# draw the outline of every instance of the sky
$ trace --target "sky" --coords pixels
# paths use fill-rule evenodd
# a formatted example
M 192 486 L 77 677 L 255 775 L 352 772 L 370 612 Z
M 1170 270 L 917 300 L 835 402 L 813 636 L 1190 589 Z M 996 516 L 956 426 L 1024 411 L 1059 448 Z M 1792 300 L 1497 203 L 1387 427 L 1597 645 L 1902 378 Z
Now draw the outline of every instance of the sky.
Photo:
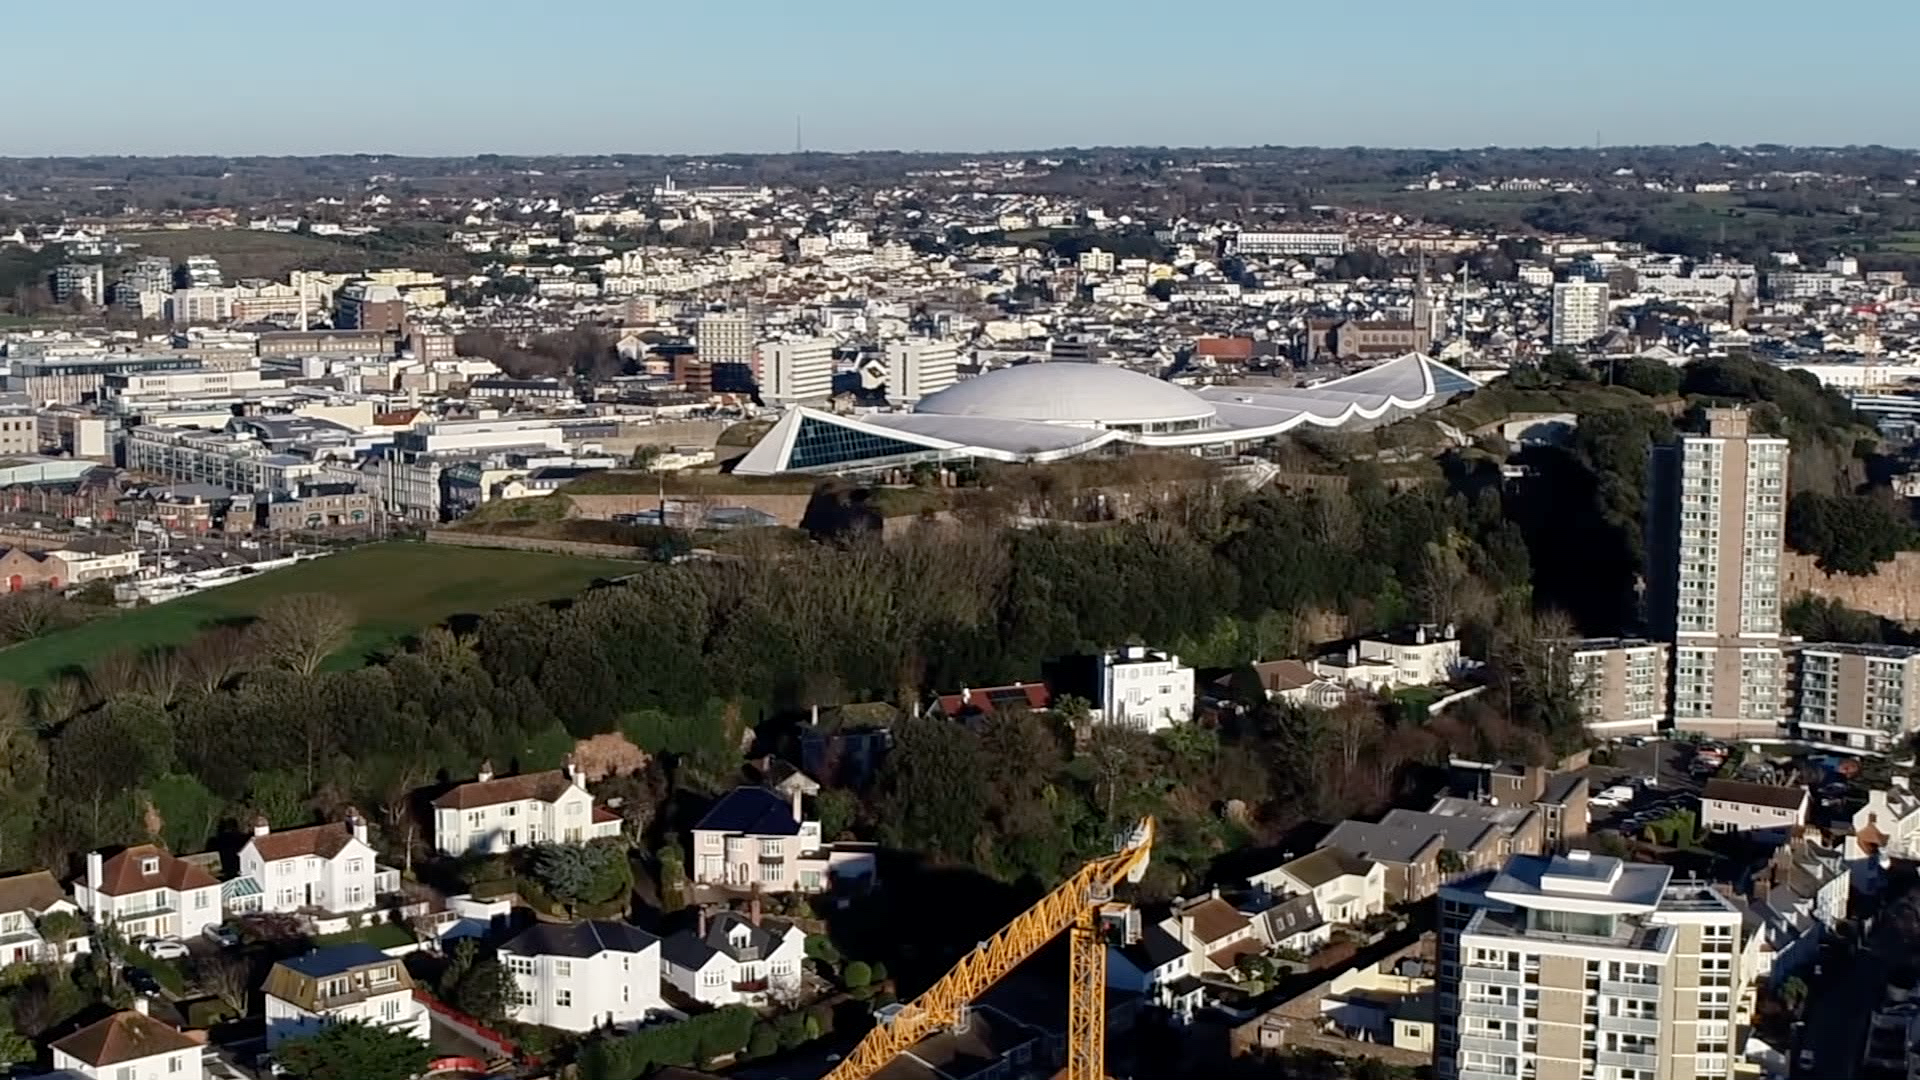
M 1920 29 L 1920 1 L 1870 0 L 1810 5 L 1779 0 L 1424 0 L 1152 0 L 680 0 L 399 0 L 298 4 L 198 0 L 156 8 L 147 0 L 6 4 L 0 65 L 16 103 L 0 113 L 0 154 L 699 153 L 791 151 L 798 116 L 807 150 L 1009 150 L 1098 145 L 1233 146 L 1258 144 L 1459 147 L 1723 142 L 1920 146 L 1920 116 L 1905 76 Z

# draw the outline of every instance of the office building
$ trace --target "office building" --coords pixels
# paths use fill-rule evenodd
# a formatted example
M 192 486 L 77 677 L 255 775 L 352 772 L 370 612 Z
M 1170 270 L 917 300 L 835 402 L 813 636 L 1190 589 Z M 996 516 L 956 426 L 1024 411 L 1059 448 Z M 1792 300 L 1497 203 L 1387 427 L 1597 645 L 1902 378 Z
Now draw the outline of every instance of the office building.
M 407 310 L 405 301 L 395 286 L 359 281 L 342 286 L 335 298 L 334 324 L 338 330 L 378 331 L 385 334 L 403 334 L 406 329 Z
M 203 255 L 194 255 L 187 258 L 179 268 L 176 277 L 176 284 L 182 289 L 212 289 L 221 287 L 224 283 L 220 265 L 215 257 Z
M 1668 712 L 1668 674 L 1672 647 L 1664 642 L 1627 638 L 1604 638 L 1553 642 L 1554 658 L 1565 665 L 1564 673 L 1578 702 L 1588 730 L 1600 738 L 1654 734 L 1665 725 Z
M 897 402 L 916 402 L 929 395 L 953 385 L 957 380 L 958 348 L 951 342 L 929 339 L 912 339 L 889 343 L 886 348 L 889 398 Z
M 806 402 L 822 402 L 831 397 L 833 389 L 833 354 L 835 343 L 833 339 L 816 337 L 764 343 L 758 347 L 757 367 L 760 373 L 760 391 L 762 399 L 768 403 L 787 404 Z
M 180 356 L 147 356 L 111 354 L 91 356 L 22 357 L 12 361 L 5 382 L 6 391 L 23 394 L 34 403 L 76 404 L 101 398 L 107 375 L 178 372 L 202 369 L 202 360 Z
M 104 271 L 100 264 L 88 263 L 67 263 L 55 267 L 48 277 L 52 299 L 58 303 L 70 303 L 76 300 L 92 305 L 100 305 L 105 299 Z
M 756 341 L 753 321 L 746 313 L 719 313 L 704 315 L 697 324 L 696 333 L 697 357 L 707 365 L 751 365 L 754 360 Z
M 1744 979 L 1740 969 L 1742 916 L 1738 908 L 1705 882 L 1674 882 L 1671 868 L 1578 851 L 1556 856 L 1517 855 L 1497 869 L 1441 887 L 1433 1075 L 1440 1080 L 1691 1080 L 1733 1076 L 1735 999 Z
M 123 271 L 119 283 L 135 293 L 148 292 L 170 292 L 174 287 L 174 266 L 169 258 L 154 256 L 141 256 Z
M 1346 254 L 1348 247 L 1348 236 L 1343 232 L 1307 230 L 1284 231 L 1242 231 L 1232 235 L 1229 241 L 1232 253 L 1240 255 L 1287 255 L 1337 257 Z
M 1805 645 L 1797 651 L 1798 677 L 1798 705 L 1795 717 L 1801 739 L 1883 754 L 1904 743 L 1920 726 L 1920 648 L 1887 645 L 1818 643 Z
M 1604 332 L 1608 322 L 1609 286 L 1603 282 L 1570 281 L 1557 283 L 1553 286 L 1552 301 L 1551 344 L 1556 347 L 1577 347 L 1586 345 Z
M 1675 727 L 1722 737 L 1772 736 L 1781 734 L 1788 688 L 1782 635 L 1780 581 L 1789 449 L 1787 439 L 1754 435 L 1742 409 L 1708 409 L 1706 434 L 1685 435 L 1677 445 L 1657 448 L 1651 482 L 1649 563 L 1660 571 L 1649 584 L 1649 599 L 1658 624 L 1673 635 L 1672 712 Z
M 166 318 L 174 324 L 225 323 L 232 319 L 234 294 L 232 290 L 216 287 L 191 287 L 175 290 L 166 301 Z

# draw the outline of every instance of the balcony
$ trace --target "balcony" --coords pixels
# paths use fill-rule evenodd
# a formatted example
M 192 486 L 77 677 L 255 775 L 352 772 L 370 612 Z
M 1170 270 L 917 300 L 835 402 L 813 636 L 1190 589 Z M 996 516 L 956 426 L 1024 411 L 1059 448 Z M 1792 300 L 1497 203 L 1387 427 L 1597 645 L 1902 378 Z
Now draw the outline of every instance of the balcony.
M 769 980 L 765 978 L 755 979 L 735 982 L 731 984 L 733 991 L 737 993 L 765 993 L 769 987 Z
M 1601 1050 L 1596 1053 L 1596 1062 L 1603 1066 L 1650 1070 L 1658 1069 L 1659 1055 L 1654 1052 L 1630 1052 Z
M 1655 1020 L 1617 1016 L 1608 1016 L 1603 1014 L 1598 1017 L 1596 1025 L 1598 1030 L 1648 1036 L 1657 1036 L 1660 1028 L 1659 1022 Z
M 1491 1019 L 1508 1019 L 1517 1020 L 1521 1018 L 1521 1008 L 1518 1004 L 1511 1005 L 1469 1000 L 1461 1004 L 1461 1015 L 1466 1016 Z
M 1458 1041 L 1460 1050 L 1499 1055 L 1518 1055 L 1521 1050 L 1521 1043 L 1517 1038 L 1512 1040 L 1483 1036 L 1475 1036 L 1461 1035 Z
M 1524 973 L 1518 970 L 1467 965 L 1462 969 L 1462 980 L 1504 985 L 1521 985 L 1527 981 Z
M 1657 982 L 1619 981 L 1602 980 L 1599 987 L 1600 992 L 1603 996 L 1624 997 L 1658 1001 L 1662 989 Z

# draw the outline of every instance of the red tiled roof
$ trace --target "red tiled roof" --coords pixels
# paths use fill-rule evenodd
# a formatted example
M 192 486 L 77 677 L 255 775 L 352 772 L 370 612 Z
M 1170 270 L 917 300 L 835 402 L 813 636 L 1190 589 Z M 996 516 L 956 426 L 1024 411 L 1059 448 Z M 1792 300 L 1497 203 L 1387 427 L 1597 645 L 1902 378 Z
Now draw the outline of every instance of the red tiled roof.
M 107 1017 L 53 1043 L 54 1048 L 97 1068 L 111 1066 L 157 1055 L 198 1048 L 200 1043 L 168 1024 L 136 1011 L 128 1010 Z
M 351 831 L 345 823 L 330 823 L 321 825 L 270 833 L 266 835 L 253 837 L 251 842 L 263 860 L 274 861 L 311 855 L 330 859 L 344 849 L 353 838 Z
M 201 866 L 177 858 L 155 844 L 131 846 L 103 861 L 100 892 L 106 895 L 119 896 L 164 887 L 179 891 L 218 886 L 217 880 Z M 155 857 L 158 866 L 153 874 L 142 873 L 143 860 Z
M 1044 681 L 983 688 L 973 688 L 957 693 L 938 695 L 936 705 L 946 717 L 955 718 L 970 712 L 987 713 L 1009 707 L 1043 711 L 1051 705 L 1051 691 Z
M 555 770 L 463 783 L 435 798 L 432 804 L 437 808 L 462 810 L 528 800 L 553 803 L 573 785 L 564 770 Z

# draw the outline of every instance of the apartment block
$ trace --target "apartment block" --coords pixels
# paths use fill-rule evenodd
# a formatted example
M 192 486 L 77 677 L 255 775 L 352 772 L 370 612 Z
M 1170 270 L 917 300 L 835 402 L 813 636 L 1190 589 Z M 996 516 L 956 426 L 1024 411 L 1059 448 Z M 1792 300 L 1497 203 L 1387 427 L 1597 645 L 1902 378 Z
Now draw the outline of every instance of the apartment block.
M 1609 286 L 1603 282 L 1558 282 L 1553 286 L 1551 312 L 1551 344 L 1556 347 L 1576 347 L 1586 345 L 1605 332 L 1608 322 Z
M 1671 649 L 1667 643 L 1631 638 L 1576 639 L 1554 643 L 1554 656 L 1566 665 L 1566 675 L 1573 688 L 1589 731 L 1599 737 L 1612 738 L 1637 734 L 1653 734 L 1665 725 L 1668 715 L 1668 673 Z
M 1887 752 L 1920 728 L 1920 647 L 1859 644 L 1810 643 L 1797 650 L 1798 692 L 1795 720 L 1802 739 L 1877 753 Z
M 1577 851 L 1561 856 L 1515 856 L 1503 866 L 1441 889 L 1434 1074 L 1441 1080 L 1688 1080 L 1732 1076 L 1735 998 L 1741 982 L 1741 914 L 1734 904 L 1705 883 L 1672 881 L 1672 868 Z
M 763 343 L 756 349 L 762 399 L 770 403 L 786 404 L 825 402 L 833 393 L 834 352 L 835 341 L 831 338 L 816 337 Z
M 890 342 L 886 347 L 889 398 L 897 402 L 913 402 L 952 385 L 957 381 L 958 350 L 955 343 L 929 339 Z
M 698 321 L 696 332 L 697 355 L 701 361 L 709 365 L 730 364 L 749 365 L 753 362 L 756 342 L 753 319 L 743 314 L 707 314 Z
M 1650 589 L 1660 621 L 1675 635 L 1672 686 L 1674 727 L 1721 737 L 1771 737 L 1783 733 L 1790 687 L 1782 632 L 1780 579 L 1789 452 L 1787 439 L 1753 434 L 1744 409 L 1708 409 L 1706 434 L 1689 435 L 1655 453 L 1655 471 L 1668 474 L 1649 486 L 1660 504 L 1650 508 L 1649 520 L 1667 535 L 1660 537 L 1652 555 L 1667 564 Z

